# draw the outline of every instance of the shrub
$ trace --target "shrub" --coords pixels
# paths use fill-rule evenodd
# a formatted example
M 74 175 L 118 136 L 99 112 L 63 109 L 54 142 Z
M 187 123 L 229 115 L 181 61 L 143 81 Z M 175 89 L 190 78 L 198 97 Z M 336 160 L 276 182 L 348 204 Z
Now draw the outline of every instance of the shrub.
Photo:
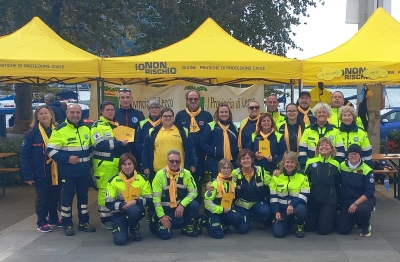
M 7 152 L 13 152 L 18 153 L 14 156 L 4 158 L 0 158 L 0 167 L 7 168 L 13 168 L 20 167 L 21 155 L 20 157 L 21 148 L 23 137 L 21 136 L 22 137 L 12 138 L 0 138 L 0 152 L 4 153 Z M 6 180 L 8 185 L 13 185 L 22 183 L 22 178 L 20 173 L 10 173 L 12 174 L 7 174 Z
M 400 131 L 398 130 L 393 130 L 387 135 L 386 140 L 381 140 L 380 143 L 380 153 L 400 153 Z

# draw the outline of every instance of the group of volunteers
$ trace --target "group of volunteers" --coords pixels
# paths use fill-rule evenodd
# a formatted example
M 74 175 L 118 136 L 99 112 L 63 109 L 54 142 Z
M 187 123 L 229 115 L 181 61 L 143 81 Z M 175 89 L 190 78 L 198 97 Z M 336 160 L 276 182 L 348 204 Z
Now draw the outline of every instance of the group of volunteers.
M 145 118 L 142 112 L 132 108 L 132 95 L 130 89 L 120 89 L 118 96 L 120 108 L 116 108 L 112 101 L 103 101 L 100 106 L 101 117 L 89 128 L 81 121 L 82 109 L 76 104 L 69 105 L 66 112 L 66 119 L 57 123 L 54 113 L 49 106 L 40 106 L 35 111 L 31 128 L 25 135 L 22 146 L 21 169 L 25 181 L 36 188 L 35 210 L 38 218 L 37 229 L 41 232 L 51 232 L 53 227 L 63 227 L 65 236 L 75 235 L 72 219 L 72 200 L 77 195 L 78 231 L 93 232 L 97 230 L 89 223 L 88 204 L 88 191 L 91 184 L 98 188 L 98 210 L 102 228 L 112 230 L 114 244 L 125 245 L 129 240 L 142 241 L 139 221 L 147 215 L 150 231 L 163 240 L 171 239 L 173 229 L 181 229 L 181 234 L 191 237 L 198 237 L 204 228 L 212 238 L 222 238 L 231 232 L 231 225 L 240 234 L 249 233 L 251 221 L 258 223 L 258 229 L 263 230 L 272 224 L 273 235 L 278 238 L 285 237 L 294 227 L 296 237 L 301 238 L 305 236 L 305 231 L 317 231 L 320 235 L 328 234 L 335 229 L 341 234 L 349 234 L 356 224 L 361 230 L 360 236 L 371 236 L 370 216 L 375 206 L 375 182 L 372 167 L 372 151 L 367 134 L 353 107 L 345 104 L 343 94 L 339 91 L 332 93 L 332 104 L 319 103 L 310 109 L 310 92 L 302 91 L 296 104 L 291 103 L 286 106 L 286 115 L 279 113 L 277 95 L 269 95 L 266 100 L 267 111 L 260 113 L 262 106 L 256 101 L 250 101 L 247 106 L 248 116 L 240 122 L 239 128 L 232 122 L 232 113 L 228 104 L 221 102 L 213 115 L 200 107 L 200 92 L 193 90 L 184 94 L 188 107 L 176 114 L 171 108 L 162 108 L 157 100 L 148 101 L 149 117 Z M 116 140 L 113 129 L 121 125 L 135 129 L 134 142 Z M 208 172 L 211 178 L 203 190 L 204 175 Z M 198 213 L 204 200 L 204 214 Z M 58 208 L 61 212 L 61 221 L 58 216 Z

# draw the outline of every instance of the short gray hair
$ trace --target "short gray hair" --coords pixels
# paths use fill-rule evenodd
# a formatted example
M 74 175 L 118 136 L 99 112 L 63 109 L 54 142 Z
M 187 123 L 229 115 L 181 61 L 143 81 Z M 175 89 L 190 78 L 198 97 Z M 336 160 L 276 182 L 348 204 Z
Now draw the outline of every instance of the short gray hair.
M 156 106 L 160 108 L 161 108 L 161 106 L 159 102 L 160 101 L 154 100 L 150 100 L 148 103 L 148 108 L 149 110 L 151 106 Z
M 321 109 L 325 110 L 328 114 L 328 118 L 331 117 L 332 113 L 332 109 L 331 108 L 327 103 L 321 102 L 317 104 L 316 104 L 312 110 L 313 115 L 316 116 L 317 111 L 321 110 Z
M 181 155 L 179 151 L 175 149 L 171 149 L 173 150 L 168 151 L 167 156 L 167 161 L 170 155 L 177 155 L 180 157 L 181 157 Z
M 350 112 L 353 116 L 353 117 L 355 121 L 358 115 L 357 112 L 355 108 L 351 106 L 343 106 L 339 108 L 339 117 L 340 121 L 342 119 L 342 115 L 346 112 Z
M 49 93 L 45 95 L 44 98 L 44 99 L 49 101 L 50 102 L 54 101 L 55 99 L 55 95 L 50 93 Z
M 188 95 L 192 92 L 194 92 L 198 94 L 198 98 L 202 97 L 201 96 L 200 92 L 196 90 L 191 90 L 185 93 L 185 99 L 188 100 Z

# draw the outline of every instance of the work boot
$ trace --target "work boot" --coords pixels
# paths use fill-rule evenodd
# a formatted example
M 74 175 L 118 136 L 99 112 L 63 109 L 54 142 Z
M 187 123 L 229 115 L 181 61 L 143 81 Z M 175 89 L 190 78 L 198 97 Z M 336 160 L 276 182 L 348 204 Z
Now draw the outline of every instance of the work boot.
M 112 230 L 113 228 L 112 221 L 107 221 L 103 223 L 101 223 L 101 228 L 108 230 Z
M 96 228 L 92 226 L 88 223 L 83 223 L 85 224 L 79 224 L 78 229 L 79 231 L 90 232 L 95 232 L 96 230 Z
M 202 233 L 203 226 L 204 222 L 202 217 L 200 217 L 194 221 L 193 226 L 194 231 L 198 234 L 196 235 L 201 235 Z
M 76 233 L 75 232 L 72 226 L 68 226 L 67 228 L 64 228 L 64 235 L 68 236 L 72 236 Z
M 193 226 L 189 225 L 181 229 L 181 233 L 182 235 L 186 235 L 190 237 L 198 237 L 198 233 L 197 232 L 193 230 Z
M 132 240 L 135 241 L 142 241 L 142 238 L 140 233 L 138 229 L 134 229 L 136 230 L 130 230 L 130 234 L 132 235 Z
M 296 228 L 296 237 L 299 238 L 304 238 L 305 235 L 304 230 L 304 224 L 302 225 L 297 225 Z
M 362 230 L 360 234 L 361 237 L 367 237 L 371 236 L 371 226 L 370 224 L 367 228 L 363 229 Z

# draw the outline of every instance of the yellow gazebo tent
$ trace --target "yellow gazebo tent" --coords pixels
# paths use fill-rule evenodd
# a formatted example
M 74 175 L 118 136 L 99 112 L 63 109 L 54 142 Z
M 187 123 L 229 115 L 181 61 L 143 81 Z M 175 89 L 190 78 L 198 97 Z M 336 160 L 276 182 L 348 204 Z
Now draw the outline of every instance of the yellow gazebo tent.
M 99 70 L 100 58 L 81 49 L 71 44 L 64 40 L 53 31 L 38 17 L 34 17 L 31 21 L 21 28 L 13 33 L 0 38 L 0 82 L 41 84 L 58 82 L 65 83 L 76 83 L 88 81 L 99 77 Z
M 354 84 L 377 83 L 396 83 L 400 82 L 400 50 L 399 46 L 400 40 L 400 24 L 382 8 L 378 8 L 354 37 L 332 51 L 302 61 L 302 80 L 305 84 L 314 83 L 321 81 L 326 85 Z
M 147 84 L 179 80 L 184 80 L 196 83 L 210 85 L 236 83 L 242 83 L 248 79 L 270 82 L 290 83 L 290 79 L 299 79 L 301 62 L 298 60 L 290 59 L 266 53 L 243 44 L 229 35 L 213 19 L 209 18 L 188 37 L 176 43 L 162 49 L 141 55 L 128 57 L 103 58 L 101 64 L 101 77 L 109 82 L 126 84 L 130 84 L 143 82 Z

